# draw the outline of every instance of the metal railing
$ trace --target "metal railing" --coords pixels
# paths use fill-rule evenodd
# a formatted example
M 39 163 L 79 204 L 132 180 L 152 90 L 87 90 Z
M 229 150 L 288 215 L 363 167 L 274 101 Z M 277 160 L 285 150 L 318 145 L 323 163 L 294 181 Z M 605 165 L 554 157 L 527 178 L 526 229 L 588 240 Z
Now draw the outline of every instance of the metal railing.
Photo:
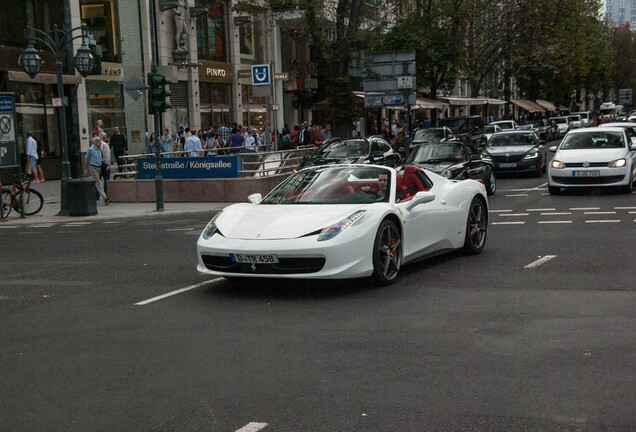
M 292 172 L 302 161 L 304 157 L 310 155 L 315 150 L 315 146 L 305 146 L 294 149 L 274 151 L 260 152 L 249 151 L 246 147 L 233 147 L 242 151 L 230 152 L 228 147 L 216 152 L 225 154 L 212 155 L 210 150 L 204 150 L 199 153 L 205 153 L 206 156 L 216 156 L 220 157 L 233 156 L 240 156 L 242 169 L 238 171 L 241 177 L 264 176 L 279 174 L 287 174 Z M 142 154 L 120 156 L 125 163 L 117 166 L 124 170 L 121 172 L 113 172 L 111 169 L 111 176 L 113 179 L 120 178 L 137 178 L 137 158 L 148 157 L 155 158 L 155 153 L 150 154 L 144 153 Z M 191 151 L 173 151 L 160 153 L 162 157 L 180 157 L 188 155 Z

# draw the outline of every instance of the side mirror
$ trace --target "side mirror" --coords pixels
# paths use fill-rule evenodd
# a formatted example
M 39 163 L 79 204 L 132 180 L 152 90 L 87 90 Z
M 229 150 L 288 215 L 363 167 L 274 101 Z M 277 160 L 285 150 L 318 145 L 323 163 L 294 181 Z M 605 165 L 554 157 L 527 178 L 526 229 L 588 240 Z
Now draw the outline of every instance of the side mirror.
M 470 162 L 475 161 L 480 161 L 481 159 L 480 155 L 476 154 L 472 154 L 469 156 L 469 160 Z
M 258 204 L 262 201 L 262 197 L 261 193 L 257 193 L 255 194 L 249 195 L 248 198 L 249 201 L 254 204 Z
M 630 151 L 636 151 L 636 143 L 632 143 L 630 147 Z
M 431 202 L 435 199 L 435 194 L 431 192 L 425 191 L 421 191 L 416 193 L 416 194 L 408 203 L 406 207 L 407 210 L 410 210 L 419 205 Z
M 549 151 L 555 153 L 557 150 L 557 146 L 551 146 L 549 149 Z
M 377 151 L 373 152 L 371 159 L 374 161 L 380 160 L 383 159 L 384 155 L 381 151 Z

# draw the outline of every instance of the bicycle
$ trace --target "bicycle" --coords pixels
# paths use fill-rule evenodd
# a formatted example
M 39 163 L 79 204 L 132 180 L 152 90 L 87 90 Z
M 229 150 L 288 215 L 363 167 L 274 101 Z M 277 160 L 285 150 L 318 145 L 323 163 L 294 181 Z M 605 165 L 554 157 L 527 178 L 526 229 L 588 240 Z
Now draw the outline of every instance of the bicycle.
M 19 181 L 17 176 L 14 176 L 11 188 L 2 188 L 2 202 L 4 217 L 7 218 L 13 208 L 16 212 L 20 212 L 21 203 L 19 198 L 22 196 L 24 200 L 24 215 L 35 215 L 42 209 L 44 201 L 43 197 L 41 193 L 31 188 L 30 184 L 30 180 L 23 181 Z

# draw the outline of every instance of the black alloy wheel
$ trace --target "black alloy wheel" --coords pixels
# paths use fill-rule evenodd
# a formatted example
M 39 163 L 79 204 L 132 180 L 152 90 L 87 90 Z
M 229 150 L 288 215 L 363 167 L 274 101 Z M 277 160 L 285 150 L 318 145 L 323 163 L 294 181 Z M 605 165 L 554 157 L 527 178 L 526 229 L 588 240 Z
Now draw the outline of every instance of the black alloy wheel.
M 479 254 L 483 249 L 485 245 L 487 234 L 487 223 L 488 225 L 487 210 L 485 204 L 480 198 L 474 197 L 469 208 L 464 247 L 465 252 L 469 254 Z
M 372 258 L 374 271 L 372 276 L 377 285 L 386 286 L 391 284 L 397 279 L 401 265 L 402 259 L 401 236 L 399 229 L 393 221 L 386 219 L 380 224 L 375 239 Z

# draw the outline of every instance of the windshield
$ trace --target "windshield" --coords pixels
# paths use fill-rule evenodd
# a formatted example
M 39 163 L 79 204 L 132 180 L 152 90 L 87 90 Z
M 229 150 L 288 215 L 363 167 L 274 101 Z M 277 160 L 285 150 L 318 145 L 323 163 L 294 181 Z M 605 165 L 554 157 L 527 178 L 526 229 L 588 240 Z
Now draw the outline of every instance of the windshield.
M 501 134 L 493 135 L 486 145 L 489 147 L 519 146 L 532 146 L 537 145 L 535 137 L 532 133 L 516 133 L 512 134 Z
M 572 122 L 579 122 L 580 120 L 581 119 L 577 116 L 568 116 L 568 119 Z
M 567 123 L 567 119 L 564 117 L 556 117 L 551 120 L 555 121 L 558 124 L 563 124 Z
M 368 156 L 369 152 L 369 145 L 366 140 L 356 139 L 346 140 L 333 141 L 322 146 L 313 155 L 314 158 L 329 159 L 344 159 L 354 157 Z
M 497 125 L 498 126 L 503 129 L 514 129 L 514 127 L 512 122 L 498 122 Z
M 464 160 L 464 148 L 463 144 L 450 142 L 451 143 L 435 144 L 422 144 L 414 151 L 409 156 L 408 163 L 428 163 L 451 162 L 456 162 Z
M 261 204 L 345 204 L 383 202 L 388 202 L 391 178 L 391 171 L 387 169 L 378 167 L 344 167 L 330 166 L 300 171 L 289 177 L 280 184 L 263 199 Z
M 602 132 L 587 133 L 572 133 L 568 134 L 560 145 L 559 150 L 582 149 L 594 149 L 617 148 L 621 148 L 625 147 L 624 136 L 622 132 Z
M 440 120 L 440 124 L 449 128 L 454 132 L 471 132 L 470 123 L 469 119 L 463 118 L 456 119 L 444 119 Z
M 416 131 L 413 140 L 414 142 L 419 141 L 438 141 L 444 139 L 444 129 L 421 129 Z
M 484 131 L 484 133 L 489 134 L 495 133 L 496 131 L 496 130 L 495 126 L 485 126 Z

